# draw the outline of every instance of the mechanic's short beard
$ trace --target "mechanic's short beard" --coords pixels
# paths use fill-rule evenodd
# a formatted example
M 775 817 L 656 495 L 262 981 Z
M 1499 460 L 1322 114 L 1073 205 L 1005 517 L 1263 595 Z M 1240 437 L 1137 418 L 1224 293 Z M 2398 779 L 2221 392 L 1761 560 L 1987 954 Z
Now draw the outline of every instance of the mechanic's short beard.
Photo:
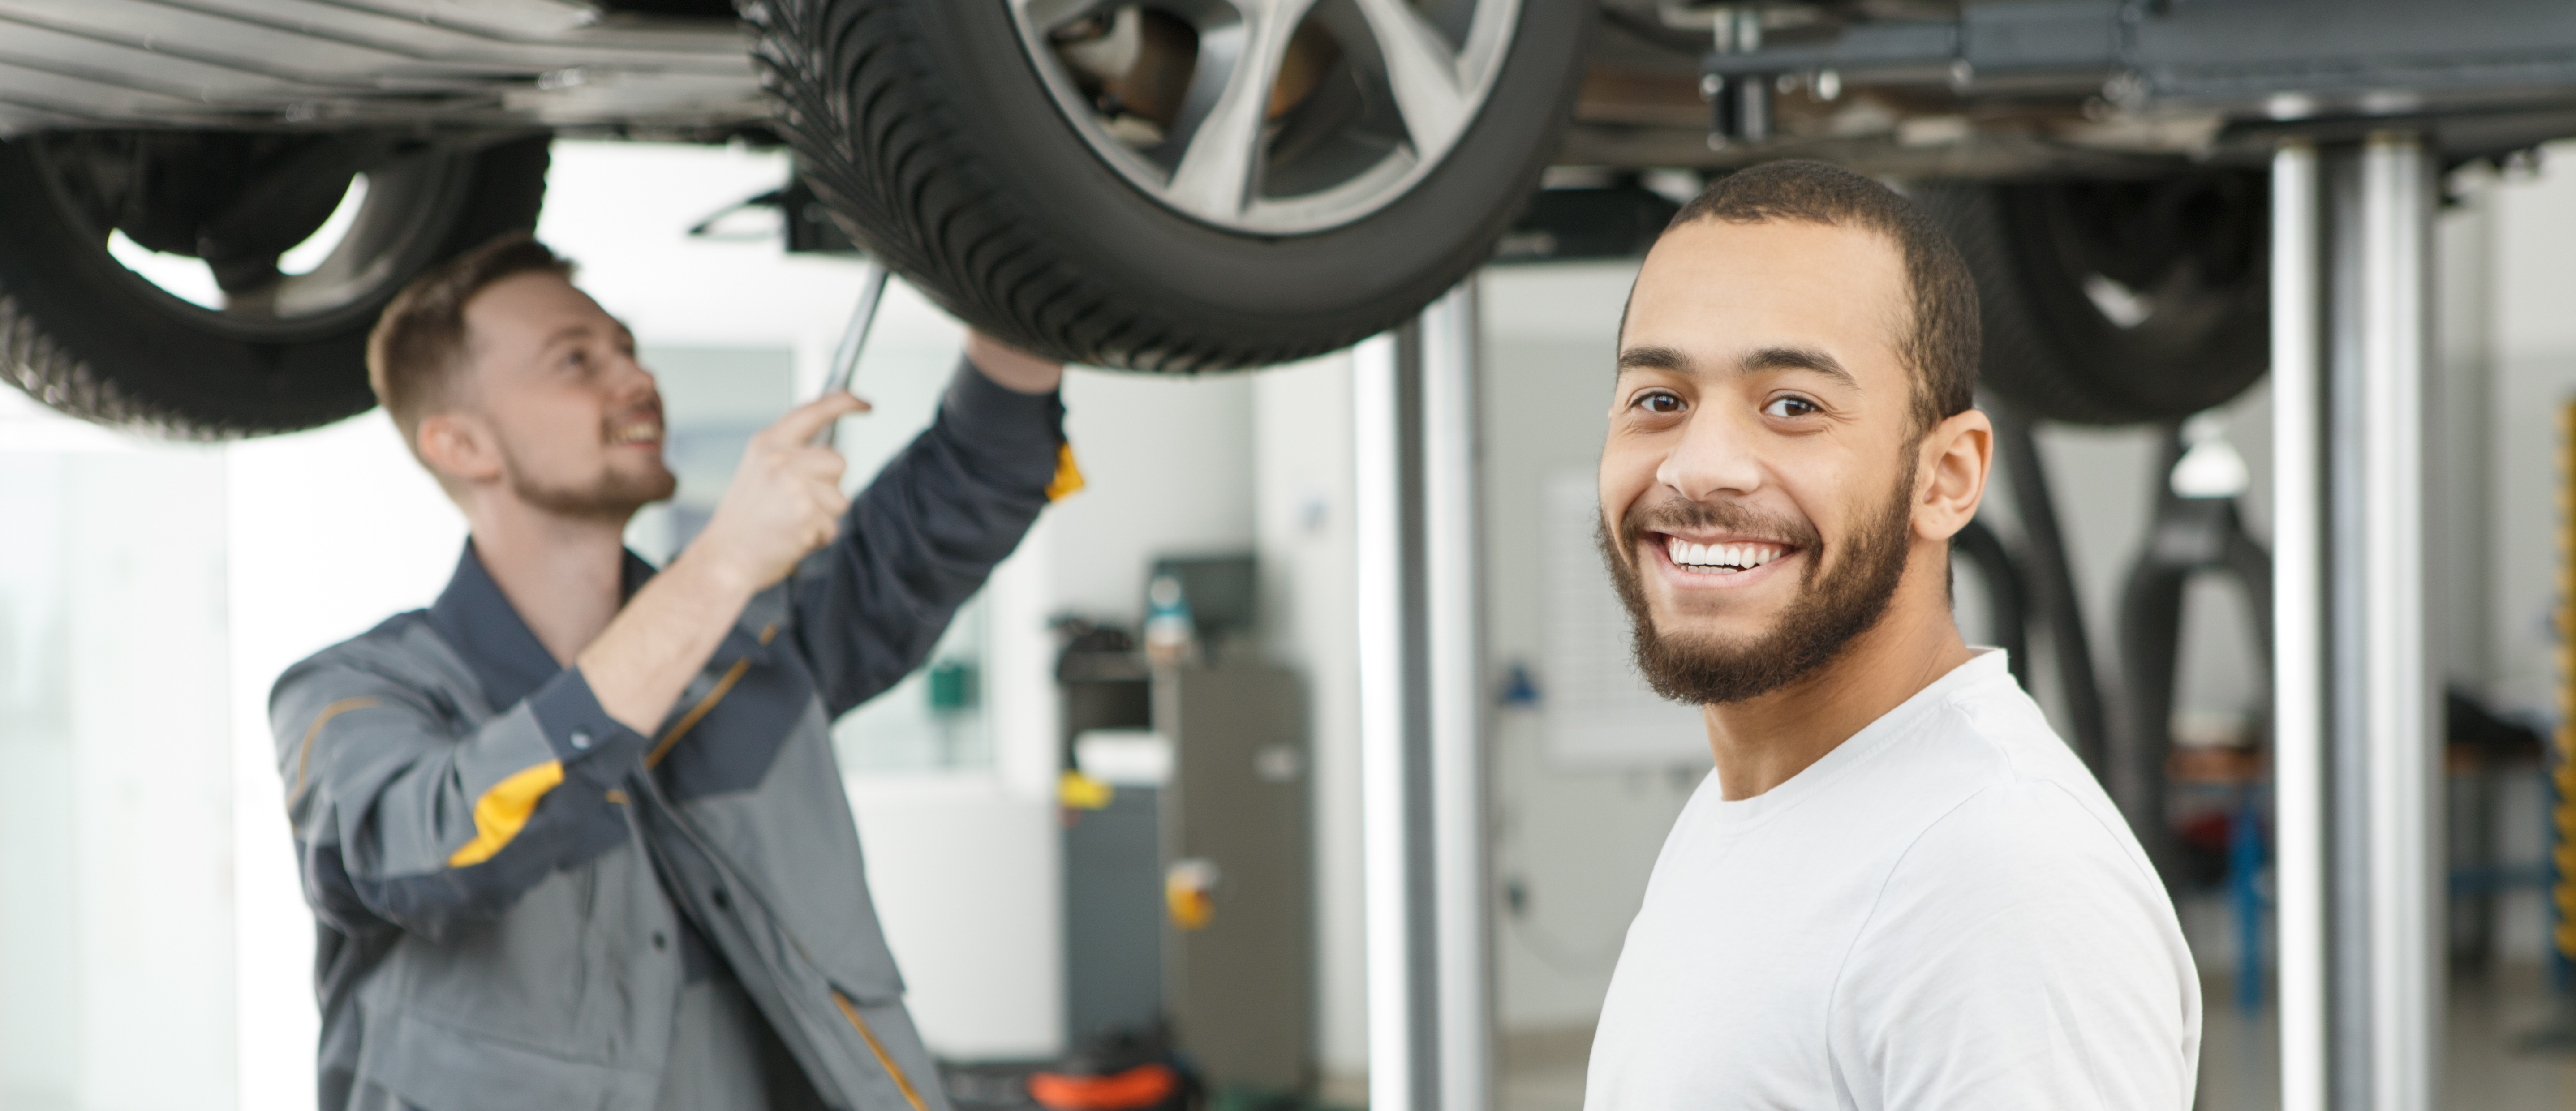
M 1732 503 L 1667 503 L 1631 508 L 1614 538 L 1605 523 L 1597 527 L 1597 538 L 1618 595 L 1632 619 L 1635 661 L 1651 689 L 1668 700 L 1705 705 L 1740 702 L 1780 690 L 1836 660 L 1855 638 L 1873 628 L 1885 613 L 1906 567 L 1911 529 L 1913 474 L 1905 473 L 1883 509 L 1852 534 L 1828 570 L 1820 539 L 1811 523 L 1756 515 Z M 1781 540 L 1809 554 L 1797 596 L 1772 630 L 1752 638 L 1721 638 L 1661 632 L 1656 628 L 1637 563 L 1639 542 L 1647 532 L 1684 530 L 1710 528 Z
M 504 445 L 503 452 L 508 479 L 514 494 L 525 503 L 564 517 L 624 522 L 643 506 L 670 498 L 676 491 L 676 477 L 664 466 L 649 474 L 627 474 L 610 468 L 594 481 L 583 485 L 554 485 L 537 480 Z

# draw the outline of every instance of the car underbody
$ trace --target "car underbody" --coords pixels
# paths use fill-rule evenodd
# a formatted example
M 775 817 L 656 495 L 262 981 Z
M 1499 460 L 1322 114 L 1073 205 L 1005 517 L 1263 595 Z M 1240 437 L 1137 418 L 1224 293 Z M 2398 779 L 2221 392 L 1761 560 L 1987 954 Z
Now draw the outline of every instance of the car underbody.
M 620 12 L 556 1 L 342 3 L 311 0 L 0 0 L 0 136 L 40 131 L 137 128 L 311 131 L 358 129 L 592 129 L 650 137 L 719 137 L 758 125 L 767 115 L 748 57 L 749 40 L 728 10 L 709 15 Z
M 2155 174 L 2179 162 L 2258 161 L 2284 127 L 2364 128 L 2400 119 L 2428 126 L 2454 158 L 2491 157 L 2576 131 L 2576 21 L 2555 6 L 2511 0 L 2454 5 L 2359 2 L 2137 4 L 2098 0 L 1996 3 L 1877 0 L 1752 5 L 1603 0 L 1557 163 L 1574 166 L 1723 168 L 1781 155 L 1829 158 L 1900 178 Z M 749 58 L 750 38 L 728 0 L 0 0 L 0 137 L 42 131 L 142 128 L 274 131 L 544 129 L 558 133 L 694 141 L 769 137 L 769 111 Z M 1713 88 L 1759 82 L 1765 121 L 1747 136 Z M 1145 62 L 1188 67 L 1182 56 Z
M 2402 130 L 2440 166 L 2513 158 L 2576 130 L 2576 8 L 2529 0 L 1803 0 L 1716 4 L 1665 0 L 0 0 L 0 207 L 0 370 L 46 402 L 95 420 L 186 435 L 253 435 L 337 419 L 371 404 L 352 353 L 391 290 L 473 237 L 533 226 L 551 136 L 788 146 L 818 211 L 957 316 L 1033 351 L 1136 371 L 1229 370 L 1309 357 L 1390 327 L 1489 261 L 1635 254 L 1699 178 L 1770 158 L 1815 157 L 1906 184 L 1966 250 L 1996 306 L 2046 306 L 1988 320 L 1989 333 L 2029 336 L 2023 360 L 1989 359 L 1987 383 L 2046 417 L 2101 423 L 2176 419 L 2233 395 L 2262 372 L 2264 164 L 2285 139 L 2332 143 Z M 201 260 L 222 297 L 184 304 L 111 259 L 118 248 Z M 289 274 L 278 260 L 363 196 L 363 208 L 329 264 Z

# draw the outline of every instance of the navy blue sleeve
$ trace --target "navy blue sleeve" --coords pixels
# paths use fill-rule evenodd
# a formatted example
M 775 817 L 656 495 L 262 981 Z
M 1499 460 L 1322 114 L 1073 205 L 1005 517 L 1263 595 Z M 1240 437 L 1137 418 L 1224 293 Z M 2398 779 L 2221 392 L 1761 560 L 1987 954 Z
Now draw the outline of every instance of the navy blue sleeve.
M 825 708 L 836 717 L 884 690 L 922 663 L 961 605 L 1017 545 L 1048 502 L 1064 446 L 1060 394 L 1026 395 L 1002 387 L 962 360 L 933 424 L 890 462 L 854 501 L 842 523 L 841 536 L 802 563 L 791 584 L 792 634 L 812 668 Z

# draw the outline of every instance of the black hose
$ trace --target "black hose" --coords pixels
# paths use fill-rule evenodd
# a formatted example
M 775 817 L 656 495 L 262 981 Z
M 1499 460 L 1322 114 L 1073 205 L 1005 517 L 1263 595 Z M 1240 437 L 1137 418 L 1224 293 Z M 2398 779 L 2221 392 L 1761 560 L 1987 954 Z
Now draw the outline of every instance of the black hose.
M 2186 586 L 2194 576 L 2211 572 L 2235 580 L 2243 590 L 2254 620 L 2258 655 L 2268 664 L 2271 656 L 2271 560 L 2268 552 L 2246 532 L 2234 497 L 2187 499 L 2173 493 L 2169 479 L 2185 448 L 2177 426 L 2168 426 L 2155 474 L 2155 509 L 2123 596 L 2119 624 L 2124 722 L 2108 787 L 2142 845 L 2170 887 L 2179 887 L 2181 856 L 2168 818 L 2169 766 L 2173 748 L 2172 726 Z
M 2049 632 L 2059 683 L 2073 732 L 2072 747 L 2097 778 L 2107 782 L 2107 716 L 2062 533 L 2028 418 L 2003 402 L 1988 402 L 1984 407 L 1993 419 L 2013 501 L 2022 524 L 2029 593 L 2042 622 Z
M 2006 651 L 2009 671 L 2026 692 L 2031 689 L 2028 654 L 2028 589 L 2025 572 L 1998 535 L 1981 519 L 1972 519 L 1952 540 L 1954 553 L 1973 565 L 1985 588 L 1990 634 L 1996 646 Z

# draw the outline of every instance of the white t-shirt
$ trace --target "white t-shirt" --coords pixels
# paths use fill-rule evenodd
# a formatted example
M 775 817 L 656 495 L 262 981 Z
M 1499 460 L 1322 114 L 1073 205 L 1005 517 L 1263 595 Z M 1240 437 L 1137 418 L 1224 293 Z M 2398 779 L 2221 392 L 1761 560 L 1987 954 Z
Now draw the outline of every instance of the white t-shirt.
M 1664 845 L 1610 983 L 1585 1083 L 1587 1111 L 1760 1108 L 1919 1111 L 2185 1111 L 2192 1103 L 2202 1017 L 2197 975 L 2166 893 L 2116 808 L 2009 675 L 2003 652 L 1988 650 L 1944 676 L 1780 786 L 1751 800 L 1725 801 L 1712 774 L 1685 807 Z

